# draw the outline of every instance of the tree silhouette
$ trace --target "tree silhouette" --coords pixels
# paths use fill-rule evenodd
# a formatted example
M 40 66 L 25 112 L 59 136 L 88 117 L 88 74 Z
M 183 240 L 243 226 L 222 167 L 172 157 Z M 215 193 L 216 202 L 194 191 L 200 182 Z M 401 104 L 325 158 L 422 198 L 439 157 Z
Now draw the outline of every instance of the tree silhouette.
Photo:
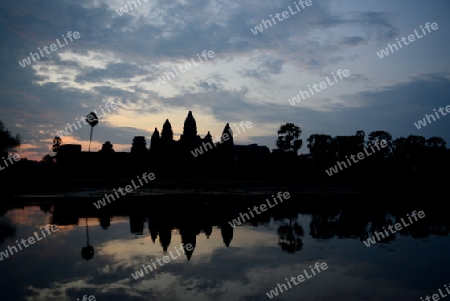
M 44 164 L 45 165 L 50 165 L 54 163 L 54 157 L 51 156 L 47 154 L 48 155 L 45 155 L 42 159 L 40 163 Z
M 446 165 L 444 162 L 449 162 L 447 154 L 448 150 L 446 148 L 446 144 L 445 140 L 440 137 L 433 136 L 426 141 L 426 148 L 427 146 L 426 155 L 427 159 L 426 166 L 427 173 L 435 175 L 439 177 L 441 173 L 442 167 Z
M 93 129 L 98 123 L 98 119 L 97 115 L 93 112 L 90 112 L 86 117 L 86 121 L 88 122 L 91 127 L 90 136 L 89 150 L 88 150 L 90 153 L 90 148 L 92 139 Z
M 382 131 L 372 131 L 368 136 L 368 140 L 367 144 L 368 146 L 373 145 L 377 140 L 380 144 L 383 140 L 387 142 L 387 146 L 385 148 L 379 149 L 381 150 L 377 152 L 381 154 L 382 154 L 383 159 L 389 156 L 392 152 L 393 144 L 392 140 L 392 136 L 388 132 Z
M 363 130 L 358 130 L 355 135 L 346 136 L 336 136 L 333 143 L 337 158 L 340 160 L 344 160 L 345 156 L 349 156 L 352 154 L 356 154 L 361 151 L 363 151 L 364 145 L 364 140 L 365 134 Z
M 358 137 L 362 139 L 364 139 L 365 135 L 365 134 L 364 130 L 357 130 L 356 135 Z
M 58 149 L 62 143 L 62 139 L 58 136 L 55 136 L 53 140 L 53 144 L 52 149 L 53 152 L 57 152 L 58 150 Z
M 406 159 L 407 155 L 407 143 L 406 138 L 402 137 L 399 137 L 393 141 L 393 150 L 394 156 L 398 159 Z
M 299 138 L 302 131 L 300 127 L 295 125 L 294 123 L 287 123 L 280 126 L 280 129 L 278 131 L 278 137 L 276 143 L 279 150 L 286 153 L 292 153 L 297 154 L 302 145 L 302 140 Z
M 11 134 L 4 126 L 4 125 L 0 120 L 0 155 L 2 155 L 7 154 L 7 153 L 10 148 L 14 148 L 20 146 L 20 136 L 18 135 L 17 134 L 14 138 Z
M 426 142 L 427 147 L 441 149 L 446 149 L 446 144 L 445 140 L 440 137 L 439 137 L 433 136 L 435 137 L 430 137 Z
M 429 149 L 427 146 L 427 140 L 423 136 L 411 135 L 406 138 L 401 137 L 393 141 L 394 149 L 394 156 L 395 160 L 403 165 L 398 166 L 399 170 L 403 170 L 410 173 L 416 173 L 427 164 L 425 162 Z
M 409 154 L 409 157 L 415 160 L 420 158 L 424 153 L 426 146 L 426 141 L 425 137 L 417 135 L 409 135 L 406 139 L 406 143 Z
M 362 130 L 357 130 L 355 137 L 357 145 L 357 147 L 359 150 L 363 150 L 365 142 L 365 132 Z
M 321 134 L 313 134 L 307 139 L 308 145 L 309 150 L 312 157 L 315 161 L 327 161 L 334 158 L 333 142 L 333 138 L 329 135 Z

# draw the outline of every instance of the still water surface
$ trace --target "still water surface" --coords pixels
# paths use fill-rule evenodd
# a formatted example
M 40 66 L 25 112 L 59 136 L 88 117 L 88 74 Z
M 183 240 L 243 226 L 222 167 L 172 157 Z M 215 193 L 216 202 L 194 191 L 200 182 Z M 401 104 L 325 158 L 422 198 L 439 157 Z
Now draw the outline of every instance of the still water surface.
M 245 207 L 234 205 L 200 205 L 194 208 L 173 205 L 149 210 L 135 203 L 122 213 L 111 211 L 99 216 L 99 211 L 86 210 L 73 205 L 59 205 L 50 201 L 37 204 L 28 203 L 22 208 L 9 208 L 1 215 L 0 250 L 4 252 L 10 246 L 17 245 L 16 240 L 28 239 L 48 224 L 58 224 L 58 230 L 0 262 L 0 300 L 75 300 L 92 295 L 98 300 L 271 300 L 266 293 L 293 277 L 310 272 L 309 266 L 318 262 L 327 264 L 327 269 L 295 286 L 273 296 L 274 300 L 413 300 L 436 293 L 450 282 L 450 240 L 448 236 L 449 223 L 444 211 L 427 209 L 425 218 L 408 227 L 400 234 L 393 235 L 384 241 L 368 247 L 363 242 L 373 231 L 396 221 L 411 211 L 370 210 L 364 213 L 352 208 L 325 210 L 321 205 L 314 209 L 280 208 L 256 217 L 243 225 L 233 228 L 227 222 L 238 213 L 247 211 Z M 131 274 L 153 261 L 157 268 L 136 279 Z M 193 251 L 187 252 L 179 246 L 183 243 L 193 245 Z M 169 256 L 169 261 L 163 262 L 164 256 Z M 16 229 L 10 234 L 9 226 Z

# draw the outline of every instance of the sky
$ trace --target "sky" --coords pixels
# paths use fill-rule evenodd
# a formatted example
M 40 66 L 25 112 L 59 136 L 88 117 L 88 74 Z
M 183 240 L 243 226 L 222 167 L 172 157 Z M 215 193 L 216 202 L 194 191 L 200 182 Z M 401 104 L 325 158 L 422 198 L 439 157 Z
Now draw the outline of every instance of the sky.
M 137 1 L 110 0 L 78 1 L 55 0 L 35 1 L 1 1 L 0 46 L 0 119 L 12 134 L 21 135 L 21 147 L 15 151 L 23 158 L 38 160 L 48 154 L 52 155 L 52 139 L 70 123 L 75 123 L 94 109 L 101 115 L 98 125 L 94 127 L 91 150 L 97 152 L 105 141 L 110 141 L 116 151 L 130 151 L 133 136 L 145 136 L 148 147 L 155 128 L 160 131 L 166 118 L 171 122 L 175 140 L 179 139 L 186 116 L 191 110 L 197 123 L 198 134 L 203 138 L 209 130 L 213 136 L 221 134 L 227 122 L 237 134 L 234 124 L 250 121 L 252 126 L 234 137 L 235 144 L 243 145 L 255 143 L 274 149 L 278 130 L 282 124 L 293 123 L 301 128 L 302 153 L 308 153 L 307 140 L 311 134 L 352 135 L 363 129 L 367 135 L 374 130 L 385 130 L 395 138 L 418 134 L 427 138 L 438 136 L 450 143 L 450 118 L 438 113 L 439 118 L 418 129 L 414 124 L 440 108 L 450 105 L 450 62 L 448 58 L 450 21 L 450 2 L 443 0 L 424 1 L 410 0 L 377 1 L 369 0 L 313 0 L 302 5 L 296 1 L 233 1 L 229 0 Z M 88 150 L 90 127 L 80 122 L 81 127 L 62 137 L 62 144 L 81 144 L 83 152 Z M 294 106 L 288 101 L 301 92 L 327 81 L 332 82 L 316 89 Z M 380 51 L 406 37 L 401 47 L 380 58 Z M 159 79 L 170 71 L 175 75 L 163 83 Z M 333 78 L 339 71 L 347 70 L 347 76 Z M 427 24 L 438 23 L 429 31 L 423 27 Z M 107 103 L 115 103 L 115 109 L 106 109 Z M 411 33 L 417 37 L 411 43 L 407 39 Z M 257 30 L 263 19 L 266 25 Z M 120 10 L 129 3 L 128 11 Z M 30 52 L 35 53 L 34 60 L 30 58 Z

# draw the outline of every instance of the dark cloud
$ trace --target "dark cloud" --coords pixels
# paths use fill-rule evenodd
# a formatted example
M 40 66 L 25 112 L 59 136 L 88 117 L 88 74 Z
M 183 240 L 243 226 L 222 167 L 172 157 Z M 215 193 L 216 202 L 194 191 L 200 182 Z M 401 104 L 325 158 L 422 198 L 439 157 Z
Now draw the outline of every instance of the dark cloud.
M 367 40 L 365 38 L 359 37 L 345 37 L 341 39 L 341 45 L 346 46 L 356 46 L 360 44 L 367 44 Z
M 380 40 L 391 39 L 399 32 L 393 24 L 394 20 L 397 16 L 393 13 L 381 12 L 372 12 L 368 11 L 366 12 L 361 12 L 349 14 L 345 16 L 331 16 L 315 21 L 315 25 L 326 28 L 337 28 L 345 26 L 357 26 L 369 31 L 368 32 L 368 36 L 376 38 L 374 39 Z
M 122 64 L 110 64 L 104 69 L 93 69 L 89 71 L 79 75 L 76 77 L 76 81 L 87 82 L 101 82 L 105 79 L 115 79 L 113 78 L 122 79 L 127 79 L 132 78 L 136 76 L 146 74 L 148 71 L 143 70 L 138 66 L 131 64 L 126 64 L 120 63 Z
M 392 40 L 399 33 L 400 20 L 410 20 L 403 11 L 409 7 L 395 6 L 389 11 L 378 11 L 370 6 L 343 4 L 339 11 L 334 10 L 332 1 L 315 1 L 312 6 L 255 35 L 250 30 L 272 14 L 286 10 L 293 2 L 286 0 L 277 3 L 216 1 L 206 3 L 200 0 L 170 2 L 159 0 L 145 3 L 129 13 L 119 16 L 115 10 L 127 2 L 51 1 L 35 3 L 20 0 L 0 4 L 3 20 L 0 24 L 0 63 L 1 119 L 13 133 L 20 133 L 25 144 L 32 144 L 39 149 L 47 149 L 46 140 L 53 136 L 54 132 L 100 106 L 108 99 L 119 103 L 120 111 L 138 115 L 161 114 L 167 109 L 190 109 L 197 105 L 211 112 L 219 122 L 251 120 L 269 132 L 265 136 L 276 136 L 276 124 L 295 122 L 302 125 L 305 134 L 319 131 L 331 134 L 349 134 L 360 128 L 393 129 L 403 136 L 408 126 L 433 108 L 425 104 L 443 104 L 448 75 L 427 70 L 428 75 L 404 80 L 410 74 L 421 74 L 404 69 L 397 83 L 382 87 L 374 73 L 384 66 L 359 61 L 373 44 Z M 316 75 L 329 74 L 328 69 L 345 68 L 354 62 L 362 67 L 346 80 L 351 86 L 340 99 L 335 94 L 335 99 L 310 98 L 323 106 L 293 107 L 286 102 L 280 103 L 286 84 L 277 82 L 282 77 L 297 71 Z M 213 50 L 216 56 L 203 64 L 213 74 L 197 75 L 192 79 L 187 75 L 158 88 L 153 81 L 179 63 L 188 61 L 204 50 Z M 17 63 L 44 45 L 49 45 L 69 31 L 79 31 L 82 37 L 24 68 Z M 122 130 L 105 123 L 98 131 L 98 141 L 110 140 L 114 143 L 130 143 L 130 136 L 151 134 L 132 128 Z M 432 124 L 420 132 L 441 134 L 445 130 L 446 120 L 440 120 L 434 128 Z M 435 64 L 441 73 L 445 68 L 445 64 Z M 434 55 L 421 58 L 427 60 L 434 60 Z M 267 144 L 272 146 L 274 140 L 267 138 Z M 410 53 L 404 50 L 404 60 Z M 85 140 L 81 132 L 77 138 Z M 401 99 L 402 105 L 395 106 Z M 436 19 L 442 27 L 444 23 Z M 409 116 L 407 123 L 404 116 Z

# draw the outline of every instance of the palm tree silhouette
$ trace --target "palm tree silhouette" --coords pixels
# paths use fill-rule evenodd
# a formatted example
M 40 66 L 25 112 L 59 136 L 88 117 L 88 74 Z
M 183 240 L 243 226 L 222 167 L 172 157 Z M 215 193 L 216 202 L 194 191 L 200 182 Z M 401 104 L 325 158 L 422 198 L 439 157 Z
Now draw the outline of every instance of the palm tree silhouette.
M 59 147 L 60 147 L 62 143 L 62 139 L 58 136 L 55 136 L 53 140 L 53 146 L 52 148 L 53 152 L 57 152 Z
M 83 247 L 81 251 L 82 256 L 85 260 L 89 260 L 93 258 L 94 254 L 94 249 L 89 243 L 89 238 L 88 227 L 87 216 L 86 218 L 86 230 L 87 240 L 86 247 Z
M 91 140 L 92 140 L 93 128 L 95 126 L 98 124 L 98 119 L 97 115 L 93 112 L 90 112 L 86 117 L 86 121 L 88 122 L 91 127 L 90 138 L 89 148 L 89 152 L 90 152 Z

